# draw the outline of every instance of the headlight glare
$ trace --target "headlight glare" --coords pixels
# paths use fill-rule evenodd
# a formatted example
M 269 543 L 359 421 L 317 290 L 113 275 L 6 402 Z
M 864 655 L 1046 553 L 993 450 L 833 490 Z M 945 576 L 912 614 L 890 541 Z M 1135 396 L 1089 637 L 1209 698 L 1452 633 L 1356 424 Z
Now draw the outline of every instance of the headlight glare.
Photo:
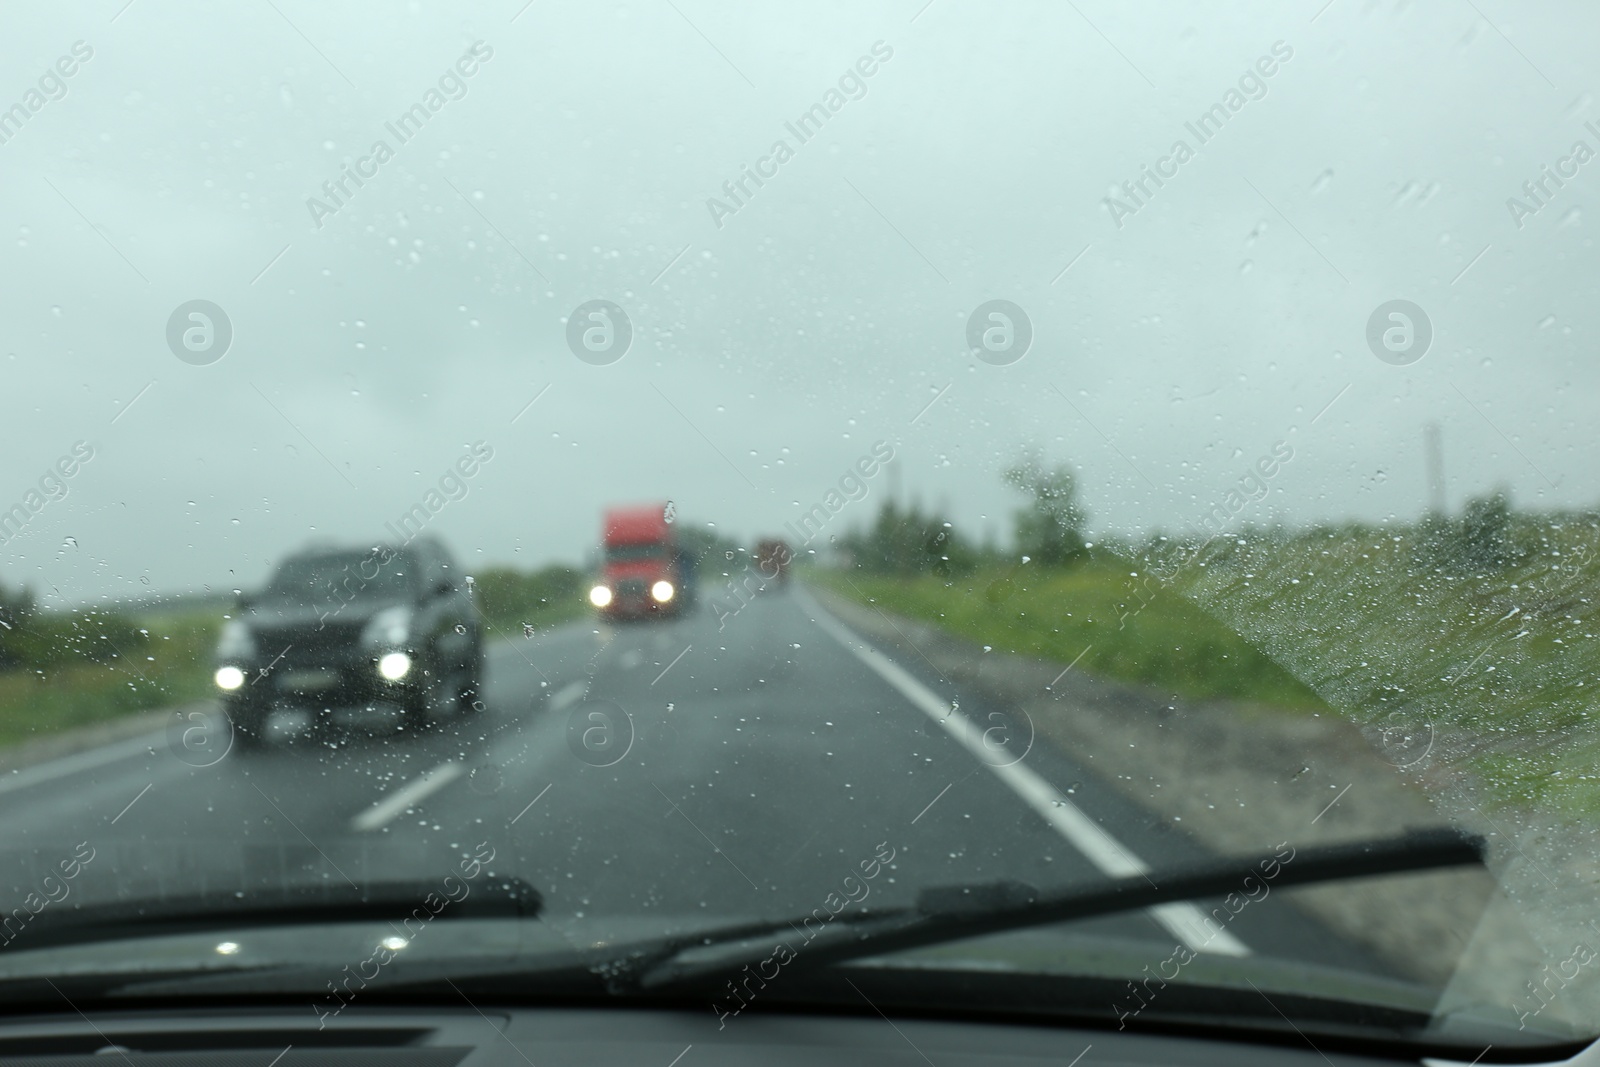
M 402 680 L 411 669 L 412 661 L 410 656 L 402 652 L 391 652 L 381 657 L 378 663 L 378 669 L 381 676 L 388 681 L 395 682 Z

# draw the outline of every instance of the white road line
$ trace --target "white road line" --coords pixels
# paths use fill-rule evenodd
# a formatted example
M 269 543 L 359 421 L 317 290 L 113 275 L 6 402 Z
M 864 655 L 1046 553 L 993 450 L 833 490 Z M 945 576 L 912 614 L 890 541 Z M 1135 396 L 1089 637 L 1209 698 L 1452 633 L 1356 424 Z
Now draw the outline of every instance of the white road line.
M 165 745 L 165 732 L 160 732 L 89 750 L 37 765 L 0 777 L 0 794 L 9 792 L 92 769 L 140 754 L 148 754 L 148 750 Z
M 462 765 L 454 761 L 448 761 L 423 774 L 351 820 L 351 828 L 357 831 L 368 831 L 380 828 L 398 816 L 404 811 L 462 774 Z
M 573 704 L 583 695 L 587 684 L 583 681 L 573 681 L 552 695 L 549 701 L 549 706 L 552 711 L 560 712 Z
M 1114 878 L 1147 875 L 1152 869 L 1034 771 L 1019 763 L 999 767 L 988 761 L 992 752 L 986 747 L 981 729 L 889 658 L 826 613 L 819 604 L 801 591 L 815 622 L 958 741 L 1106 876 Z M 1152 918 L 1191 950 L 1229 956 L 1250 956 L 1251 950 L 1239 939 L 1220 926 L 1208 931 L 1204 914 L 1193 903 L 1175 902 L 1149 908 Z

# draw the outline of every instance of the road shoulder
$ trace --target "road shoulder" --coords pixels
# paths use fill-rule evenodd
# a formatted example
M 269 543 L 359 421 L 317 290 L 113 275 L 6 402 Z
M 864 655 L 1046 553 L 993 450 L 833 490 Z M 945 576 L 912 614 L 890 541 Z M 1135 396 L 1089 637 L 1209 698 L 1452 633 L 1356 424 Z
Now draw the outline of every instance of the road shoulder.
M 1267 852 L 1284 840 L 1298 847 L 1397 834 L 1408 828 L 1443 825 L 1449 821 L 1348 720 L 1289 714 L 1225 702 L 1193 702 L 1087 676 L 1060 663 L 998 652 L 932 626 L 856 603 L 810 584 L 807 591 L 847 625 L 908 660 L 924 660 L 950 680 L 1028 714 L 1041 737 L 1096 770 L 1104 781 L 1159 818 L 1174 820 L 1205 846 L 1224 854 Z M 1294 903 L 1413 978 L 1441 986 L 1456 972 L 1465 944 L 1498 889 L 1488 872 L 1449 872 L 1360 881 L 1294 891 Z

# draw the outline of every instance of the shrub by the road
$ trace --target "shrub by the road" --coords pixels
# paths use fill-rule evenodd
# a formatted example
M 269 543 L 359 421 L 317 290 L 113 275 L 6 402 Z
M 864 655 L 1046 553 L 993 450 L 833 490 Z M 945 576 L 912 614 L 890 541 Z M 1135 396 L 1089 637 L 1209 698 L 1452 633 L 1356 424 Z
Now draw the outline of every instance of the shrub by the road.
M 7 669 L 0 671 L 0 744 L 9 744 L 146 710 L 179 705 L 210 695 L 211 650 L 220 618 L 210 610 L 149 613 L 139 616 L 89 610 L 72 613 L 29 612 L 24 616 L 0 616 L 11 629 L 2 629 Z
M 570 566 L 555 564 L 531 573 L 504 567 L 492 567 L 474 572 L 477 603 L 495 636 L 520 636 L 525 625 L 542 629 L 580 617 L 588 610 L 584 594 L 584 573 Z

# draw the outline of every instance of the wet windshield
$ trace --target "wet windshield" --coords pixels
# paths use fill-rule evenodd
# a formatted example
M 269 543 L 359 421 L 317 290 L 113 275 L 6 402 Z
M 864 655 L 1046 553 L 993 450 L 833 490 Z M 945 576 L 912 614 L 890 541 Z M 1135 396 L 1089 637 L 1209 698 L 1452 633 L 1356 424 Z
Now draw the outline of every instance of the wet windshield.
M 415 582 L 404 557 L 394 557 L 386 562 L 381 551 L 362 555 L 338 555 L 288 560 L 275 572 L 259 598 L 263 602 L 279 601 L 313 603 L 348 601 L 352 599 L 380 600 L 401 599 L 411 594 Z
M 808 955 L 874 915 L 1005 908 L 1238 860 L 1236 885 L 830 964 L 883 1006 L 970 1013 L 1026 1010 L 1134 1029 L 1201 1009 L 1236 1026 L 1362 1027 L 1501 1050 L 1600 1033 L 1599 746 L 1600 477 L 1595 468 L 1592 203 L 1600 129 L 1590 54 L 1600 15 L 1580 5 L 1234 4 L 1201 13 L 1155 5 L 926 2 L 342 5 L 121 0 L 88 11 L 41 5 L 9 14 L 0 91 L 6 424 L 0 488 L 0 1008 L 31 995 L 8 979 L 162 968 L 302 969 L 273 987 L 371 1003 L 425 963 L 452 978 L 531 973 L 576 953 L 603 1000 L 656 989 L 611 956 L 652 945 L 653 979 L 680 972 L 673 939 L 757 928 L 764 945 L 698 944 L 699 1004 L 722 1027 L 781 1002 L 833 1003 Z M 1444 829 L 1483 839 L 1485 863 L 1305 883 L 1282 877 L 1315 850 Z M 254 912 L 150 945 L 61 935 L 77 907 L 148 902 Z M 440 911 L 400 931 L 316 895 L 445 880 Z M 539 896 L 539 912 L 475 917 L 457 902 L 517 879 Z M 759 950 L 760 989 L 712 966 Z

